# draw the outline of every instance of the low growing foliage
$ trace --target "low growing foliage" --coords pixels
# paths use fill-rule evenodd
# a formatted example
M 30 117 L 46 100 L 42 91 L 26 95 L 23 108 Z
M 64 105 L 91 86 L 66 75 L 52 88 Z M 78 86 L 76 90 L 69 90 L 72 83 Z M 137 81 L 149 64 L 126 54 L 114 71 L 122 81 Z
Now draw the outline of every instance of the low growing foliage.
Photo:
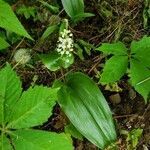
M 31 37 L 24 28 L 21 24 L 20 22 L 14 13 L 11 8 L 7 3 L 2 0 L 0 0 L 0 21 L 1 19 L 0 23 L 0 27 L 10 31 L 15 32 L 15 33 L 28 38 L 31 39 L 32 39 Z
M 66 19 L 64 19 L 60 25 L 59 30 L 60 30 L 58 39 L 56 49 L 52 52 L 48 54 L 43 54 L 39 55 L 39 56 L 43 63 L 49 70 L 54 71 L 58 70 L 62 68 L 68 68 L 72 63 L 73 65 L 74 60 L 73 49 L 74 46 L 73 35 L 69 29 L 68 20 Z
M 74 74 L 69 74 L 66 79 L 66 83 L 62 86 L 58 93 L 59 103 L 62 108 L 72 123 L 78 131 L 90 141 L 100 148 L 103 149 L 115 142 L 117 137 L 116 138 L 116 133 L 114 123 L 113 121 L 111 112 L 107 103 L 104 97 L 99 89 L 91 79 L 87 76 L 81 73 L 72 73 Z
M 69 136 L 63 133 L 59 134 L 56 133 L 43 131 L 31 128 L 35 126 L 41 125 L 48 120 L 48 119 L 52 114 L 52 110 L 57 98 L 57 94 L 58 88 L 51 88 L 40 86 L 31 87 L 26 91 L 22 92 L 21 83 L 15 72 L 11 69 L 10 65 L 8 65 L 0 71 L 0 77 L 1 81 L 0 88 L 0 149 L 5 150 L 13 150 L 14 148 L 17 150 L 25 149 L 28 150 L 66 150 L 71 150 L 73 149 L 71 140 Z
M 129 75 L 132 86 L 134 87 L 136 91 L 144 97 L 146 103 L 150 92 L 150 44 L 150 37 L 144 37 L 139 41 L 134 41 L 131 43 L 130 50 L 128 50 L 122 42 L 112 43 L 114 44 L 105 43 L 101 45 L 101 46 L 97 48 L 98 51 L 102 51 L 105 54 L 112 55 L 112 56 L 106 63 L 102 72 L 100 82 L 104 84 L 112 83 L 119 80 L 127 71 L 128 68 L 129 70 Z
M 84 1 L 82 0 L 68 0 L 70 1 L 66 0 L 61 0 L 64 8 L 66 12 L 71 18 L 74 22 L 75 22 L 85 19 L 83 18 L 94 16 L 92 13 L 85 13 L 84 10 Z

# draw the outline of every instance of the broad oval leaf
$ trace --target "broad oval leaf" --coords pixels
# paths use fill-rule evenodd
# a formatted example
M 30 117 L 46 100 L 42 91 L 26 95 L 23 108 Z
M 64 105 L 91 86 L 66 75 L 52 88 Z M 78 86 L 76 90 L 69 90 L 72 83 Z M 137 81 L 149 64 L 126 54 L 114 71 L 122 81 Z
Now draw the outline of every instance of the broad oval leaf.
M 42 61 L 42 62 L 49 70 L 54 71 L 59 70 L 61 68 L 68 68 L 72 63 L 73 65 L 74 59 L 74 57 L 72 53 L 71 56 L 67 57 L 69 56 L 63 55 L 65 56 L 60 56 L 55 50 L 54 52 L 47 54 L 43 54 L 39 55 L 39 56 Z M 67 60 L 69 61 L 66 61 Z
M 20 22 L 14 13 L 11 8 L 7 3 L 2 0 L 0 0 L 0 27 L 1 27 L 7 30 L 17 33 L 17 34 L 28 38 L 32 40 L 33 40 L 32 38 L 27 32 L 21 24 Z
M 143 65 L 143 64 L 138 61 L 134 59 L 132 59 L 130 65 L 131 69 L 130 67 L 131 71 L 131 78 L 132 86 L 134 86 L 135 90 L 144 97 L 145 103 L 147 103 L 147 99 L 149 94 L 150 94 L 150 69 L 149 69 L 144 66 Z
M 62 86 L 58 93 L 58 100 L 60 105 L 72 123 L 78 131 L 90 141 L 96 145 L 100 148 L 103 149 L 116 140 L 116 135 L 114 123 L 113 121 L 111 112 L 107 103 L 104 97 L 99 89 L 91 79 L 87 76 L 81 73 L 75 73 L 67 76 L 66 81 L 66 85 Z
M 61 68 L 59 64 L 60 55 L 56 52 L 54 52 L 47 54 L 43 54 L 39 55 L 40 58 L 42 62 L 49 70 L 54 71 L 55 71 Z
M 145 48 L 150 48 L 150 37 L 148 37 L 144 36 L 140 41 L 132 41 L 131 46 L 131 52 L 132 54 L 139 53 L 137 52 Z
M 104 67 L 103 72 L 101 76 L 100 82 L 105 84 L 112 83 L 117 81 L 126 73 L 128 64 L 128 57 L 126 56 L 114 56 L 110 58 L 106 63 Z
M 150 45 L 149 47 L 143 48 L 136 52 L 136 55 L 135 53 L 134 58 L 139 60 L 143 65 L 149 68 L 150 68 Z
M 48 117 L 50 117 L 51 116 L 53 107 L 57 98 L 57 93 L 58 89 L 56 88 L 54 88 L 54 89 L 41 86 L 36 86 L 33 88 L 31 88 L 24 92 L 23 93 L 20 99 L 16 104 L 15 107 L 12 112 L 12 116 L 10 119 L 7 127 L 10 128 L 16 129 L 32 127 L 34 126 L 41 125 L 42 123 L 47 121 Z
M 82 0 L 61 0 L 64 8 L 67 14 L 72 18 L 73 18 L 77 15 L 84 13 L 84 1 Z
M 127 55 L 127 49 L 123 43 L 121 42 L 116 42 L 118 43 L 113 43 L 111 44 L 107 43 L 103 43 L 101 46 L 96 49 L 97 50 L 103 52 L 104 54 L 108 54 L 121 55 Z
M 16 130 L 18 131 L 14 131 L 13 134 L 14 136 L 11 135 L 11 137 L 13 144 L 14 145 L 16 150 L 73 150 L 72 142 L 70 137 L 69 136 L 64 134 L 64 133 L 59 134 L 55 133 L 42 131 L 38 130 Z

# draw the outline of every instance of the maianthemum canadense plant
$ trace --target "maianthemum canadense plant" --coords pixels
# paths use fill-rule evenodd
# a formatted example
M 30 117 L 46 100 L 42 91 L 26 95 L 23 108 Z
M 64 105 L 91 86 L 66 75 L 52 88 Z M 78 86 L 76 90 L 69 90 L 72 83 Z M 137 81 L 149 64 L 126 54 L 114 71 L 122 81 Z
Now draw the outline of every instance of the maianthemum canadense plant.
M 66 19 L 64 19 L 57 29 L 59 31 L 59 35 L 57 43 L 55 50 L 47 54 L 43 54 L 39 55 L 39 56 L 43 63 L 49 70 L 54 71 L 58 70 L 62 68 L 68 68 L 72 63 L 73 65 L 74 59 L 74 54 L 73 56 L 74 50 L 74 44 L 73 35 L 69 29 L 68 20 Z M 53 29 L 52 27 L 51 29 Z
M 127 49 L 125 45 L 121 42 L 119 42 L 111 44 L 107 43 L 103 43 L 100 47 L 97 48 L 98 51 L 102 51 L 103 53 L 108 55 L 112 55 L 112 57 L 108 60 L 107 60 L 100 78 L 100 82 L 103 84 L 107 84 L 112 83 L 117 81 L 126 73 L 128 68 L 128 77 L 129 75 L 131 85 L 135 88 L 136 91 L 144 97 L 145 102 L 146 104 L 149 100 L 150 88 L 150 37 L 144 37 L 139 41 L 132 41 L 130 48 L 130 50 Z
M 22 92 L 21 83 L 15 72 L 11 69 L 10 65 L 5 66 L 0 72 L 0 77 L 1 81 L 0 86 L 0 149 L 3 150 L 33 150 L 72 150 L 73 148 L 71 138 L 66 134 L 62 133 L 58 134 L 53 132 L 44 131 L 33 129 L 33 127 L 41 125 L 48 120 L 48 119 L 52 114 L 52 109 L 56 102 L 57 98 L 57 94 L 58 88 L 51 88 L 47 87 L 39 86 L 30 87 L 27 91 Z
M 66 0 L 61 0 L 62 4 L 64 9 L 68 15 L 72 20 L 72 21 L 77 22 L 83 20 L 84 18 L 94 16 L 94 14 L 90 13 L 85 13 L 84 10 L 84 0 L 68 0 L 70 1 Z
M 51 88 L 41 86 L 37 86 L 31 87 L 26 91 L 22 92 L 21 83 L 19 79 L 16 74 L 8 64 L 0 72 L 0 77 L 1 81 L 0 88 L 0 148 L 3 150 L 10 150 L 14 149 L 18 150 L 22 149 L 29 150 L 69 150 L 73 150 L 72 142 L 68 134 L 63 134 L 65 133 L 58 134 L 51 132 L 38 130 L 32 127 L 42 125 L 51 116 L 53 107 L 55 104 L 57 99 L 61 107 L 68 117 L 71 122 L 74 126 L 82 135 L 93 143 L 97 146 L 102 149 L 106 148 L 108 146 L 114 146 L 117 138 L 111 112 L 107 103 L 105 99 L 99 89 L 91 79 L 87 76 L 82 73 L 73 73 L 67 75 L 65 83 L 58 84 L 57 86 L 55 85 Z

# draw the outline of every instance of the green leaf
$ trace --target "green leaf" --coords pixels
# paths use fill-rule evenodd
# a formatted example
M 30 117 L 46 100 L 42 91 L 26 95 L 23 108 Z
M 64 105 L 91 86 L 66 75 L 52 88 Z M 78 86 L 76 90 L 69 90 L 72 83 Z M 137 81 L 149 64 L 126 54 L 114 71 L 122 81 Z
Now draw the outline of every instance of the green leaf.
M 59 62 L 58 63 L 60 56 L 57 52 L 53 52 L 48 54 L 43 54 L 39 55 L 40 58 L 42 62 L 48 69 L 52 71 L 56 71 L 56 70 L 60 69 Z
M 116 134 L 114 125 L 111 112 L 107 103 L 104 97 L 99 89 L 91 79 L 87 76 L 81 73 L 75 73 L 67 76 L 66 81 L 66 85 L 65 85 L 59 90 L 58 95 L 59 103 L 61 107 L 72 123 L 78 131 L 90 141 L 96 145 L 100 148 L 103 149 L 116 140 Z
M 16 12 L 18 13 L 16 14 L 23 15 L 24 15 L 26 19 L 29 19 L 31 17 L 35 18 L 36 12 L 36 8 L 35 7 L 25 6 L 24 4 L 22 5 L 18 8 L 17 8 Z
M 61 0 L 62 2 L 62 4 L 65 10 L 69 17 L 70 16 L 74 22 L 80 21 L 87 17 L 90 17 L 95 15 L 91 13 L 85 13 L 84 10 L 84 1 L 82 0 Z
M 128 145 L 127 145 L 129 150 L 131 150 L 134 149 L 132 150 L 136 149 L 136 148 L 138 144 L 139 139 L 142 135 L 143 129 L 137 128 L 139 129 L 134 129 L 128 133 L 128 135 L 127 139 Z
M 150 68 L 150 45 L 149 47 L 140 49 L 140 50 L 136 52 L 137 53 L 133 56 L 136 60 L 137 59 L 145 66 L 149 68 Z
M 10 46 L 4 39 L 0 37 L 0 51 L 9 47 Z
M 67 14 L 72 18 L 74 18 L 76 15 L 84 13 L 84 1 L 82 0 L 68 0 L 70 1 L 66 0 L 61 0 L 64 8 Z
M 119 42 L 111 44 L 107 43 L 104 43 L 99 47 L 95 50 L 101 51 L 105 54 L 109 54 L 120 55 L 127 55 L 127 49 L 123 43 L 122 42 Z
M 15 136 L 11 136 L 14 146 L 16 150 L 73 150 L 71 138 L 69 136 L 62 133 L 63 134 L 59 134 L 50 132 L 41 131 L 37 130 L 19 130 L 17 131 L 13 131 L 13 134 L 17 135 Z
M 58 25 L 52 25 L 54 26 L 49 26 L 44 32 L 41 38 L 41 40 L 44 40 L 45 39 L 55 31 L 58 29 Z
M 57 94 L 58 88 L 54 89 L 41 86 L 36 86 L 33 88 L 31 88 L 24 92 L 23 93 L 20 99 L 16 104 L 14 110 L 12 111 L 12 115 L 8 124 L 8 127 L 11 128 L 15 129 L 26 128 L 35 126 L 40 125 L 42 125 L 42 123 L 47 121 L 48 117 L 50 117 L 52 113 L 53 106 L 55 105 L 55 101 L 57 98 Z
M 0 72 L 0 77 L 1 81 L 0 86 L 0 124 L 3 124 L 9 121 L 9 118 L 12 112 L 12 110 L 18 100 L 20 96 L 22 91 L 21 84 L 21 83 L 15 72 L 11 69 L 10 65 L 7 64 L 7 66 L 3 68 Z
M 90 13 L 82 13 L 75 15 L 73 18 L 74 21 L 76 22 L 84 19 L 85 18 L 95 16 L 94 14 Z
M 74 46 L 76 49 L 76 55 L 82 60 L 84 60 L 83 51 L 83 50 L 79 45 L 75 43 Z
M 0 27 L 5 28 L 3 29 L 9 30 L 16 33 L 20 35 L 28 38 L 32 40 L 33 40 L 30 35 L 29 35 L 21 24 L 20 22 L 14 13 L 9 5 L 5 2 L 1 0 L 0 1 Z
M 1 135 L 0 138 L 0 150 L 12 150 L 12 148 L 8 139 L 5 135 Z
M 142 51 L 142 50 L 147 48 L 150 49 L 150 37 L 148 37 L 144 36 L 140 41 L 133 41 L 131 44 L 131 50 L 132 54 L 138 53 L 138 51 Z
M 101 76 L 100 82 L 105 84 L 112 83 L 117 81 L 126 73 L 128 64 L 128 57 L 126 56 L 114 56 L 110 58 L 106 63 L 104 67 L 103 72 Z
M 65 55 L 61 57 L 60 58 L 59 62 L 60 66 L 64 67 L 62 68 L 67 68 L 72 64 L 74 63 L 74 57 L 72 53 L 71 56 Z
M 147 99 L 150 92 L 150 70 L 148 69 L 144 66 L 139 61 L 132 59 L 130 64 L 131 68 L 130 67 L 131 71 L 131 78 L 132 86 L 134 86 L 135 90 L 144 97 L 145 103 L 147 103 Z
M 70 123 L 69 125 L 65 126 L 65 132 L 70 134 L 75 138 L 80 139 L 78 140 L 83 140 L 83 136 L 81 135 L 79 131 L 77 131 L 77 129 Z
M 52 12 L 53 13 L 58 13 L 59 12 L 59 8 L 55 6 L 51 5 L 46 2 L 42 0 L 37 0 L 44 5 L 44 6 L 48 8 L 48 10 Z
M 39 56 L 42 61 L 42 62 L 49 70 L 54 71 L 58 70 L 62 67 L 64 68 L 68 68 L 72 63 L 73 65 L 74 59 L 74 57 L 71 53 L 71 56 L 67 57 L 69 56 L 63 55 L 65 56 L 61 56 L 56 52 L 54 50 L 54 52 L 47 54 L 43 54 L 39 55 Z
M 79 42 L 84 48 L 85 52 L 89 55 L 91 55 L 91 50 L 94 49 L 94 46 L 91 44 L 81 39 L 80 38 Z

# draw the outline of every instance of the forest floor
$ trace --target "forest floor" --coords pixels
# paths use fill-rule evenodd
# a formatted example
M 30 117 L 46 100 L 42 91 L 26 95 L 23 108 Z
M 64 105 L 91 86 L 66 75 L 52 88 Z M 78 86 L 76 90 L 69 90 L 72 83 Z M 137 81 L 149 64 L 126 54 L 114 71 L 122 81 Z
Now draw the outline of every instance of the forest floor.
M 119 40 L 124 42 L 128 47 L 132 40 L 137 40 L 144 36 L 150 34 L 150 30 L 143 27 L 143 18 L 144 0 L 128 0 L 128 2 L 125 0 L 85 0 L 85 8 L 87 12 L 95 13 L 95 16 L 88 18 L 74 26 L 69 26 L 74 36 L 74 39 L 82 39 L 96 46 L 104 42 L 110 42 Z M 103 86 L 99 85 L 113 113 L 113 118 L 115 119 L 117 126 L 117 131 L 119 136 L 118 140 L 119 150 L 127 150 L 127 145 L 126 136 L 121 134 L 120 130 L 125 130 L 130 131 L 136 128 L 143 128 L 143 133 L 138 143 L 137 150 L 142 150 L 146 147 L 150 149 L 150 105 L 145 105 L 142 97 L 137 93 L 134 90 L 127 81 L 129 77 L 125 76 L 118 82 L 119 92 L 114 90 L 114 88 L 112 92 L 109 88 L 108 90 Z M 99 80 L 98 74 L 102 69 L 104 63 L 104 59 L 103 55 L 98 53 L 93 50 L 89 56 L 85 53 L 85 59 L 80 61 L 79 57 L 75 58 L 75 62 L 69 69 L 61 71 L 53 72 L 50 71 L 43 66 L 40 61 L 34 62 L 34 67 L 23 66 L 18 66 L 15 68 L 18 74 L 21 78 L 23 82 L 23 88 L 26 89 L 34 82 L 37 84 L 42 84 L 47 86 L 51 86 L 54 80 L 61 78 L 69 71 L 81 71 L 85 73 L 91 77 L 97 84 Z M 19 48 L 29 48 L 33 50 L 33 55 L 37 53 L 47 53 L 55 47 L 57 35 L 47 39 L 39 46 L 37 42 L 33 43 L 29 42 L 24 39 L 18 44 L 15 43 L 11 49 L 5 54 L 0 54 L 0 67 L 7 61 L 13 64 L 11 60 L 13 53 Z M 42 126 L 36 128 L 58 132 L 62 132 L 68 120 L 57 103 L 53 111 L 53 116 L 48 119 L 50 120 Z M 36 21 L 31 20 L 33 19 L 25 20 L 24 17 L 20 17 L 24 26 L 28 31 L 34 35 L 33 38 L 38 39 L 49 22 L 46 18 L 43 22 Z M 74 145 L 76 150 L 98 150 L 98 148 L 86 140 L 81 141 L 74 138 Z M 14 10 L 22 3 L 29 5 L 37 5 L 33 2 L 25 1 L 20 1 L 12 6 Z M 45 13 L 45 9 L 40 7 L 41 14 Z M 63 11 L 60 15 L 62 18 L 66 15 Z M 36 76 L 36 80 L 34 80 Z

